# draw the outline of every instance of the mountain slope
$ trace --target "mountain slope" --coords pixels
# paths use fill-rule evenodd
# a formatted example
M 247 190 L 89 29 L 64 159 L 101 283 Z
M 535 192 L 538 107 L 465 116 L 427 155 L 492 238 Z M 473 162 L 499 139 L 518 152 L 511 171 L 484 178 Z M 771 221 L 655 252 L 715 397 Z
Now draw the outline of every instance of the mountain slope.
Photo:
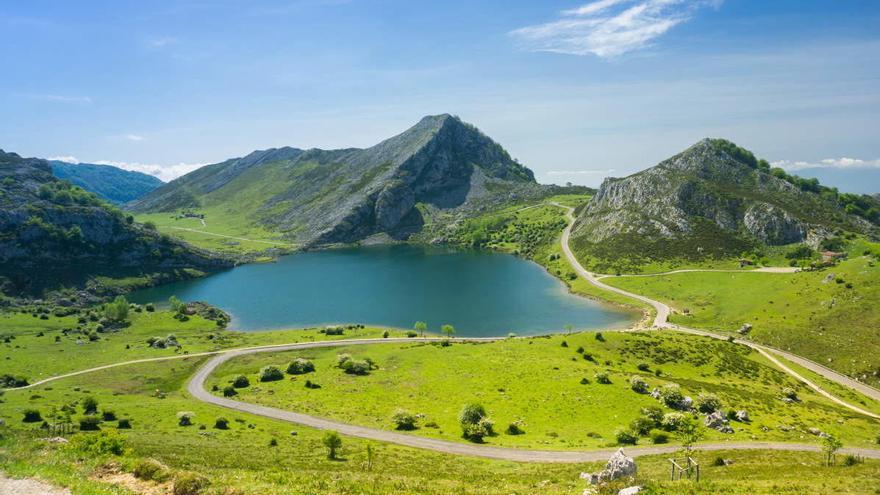
M 189 209 L 207 213 L 206 220 L 210 226 L 212 216 L 234 217 L 242 223 L 257 224 L 281 234 L 287 239 L 307 246 L 353 242 L 378 234 L 386 234 L 396 238 L 405 238 L 418 231 L 438 212 L 467 211 L 518 198 L 543 194 L 546 190 L 537 184 L 531 171 L 513 160 L 503 148 L 472 126 L 450 115 L 428 116 L 406 131 L 367 149 L 309 150 L 286 148 L 258 151 L 244 157 L 204 167 L 167 184 L 127 206 L 134 212 L 172 212 Z
M 94 195 L 53 176 L 48 161 L 0 151 L 0 289 L 7 293 L 38 293 L 42 290 L 81 284 L 96 276 L 152 276 L 158 273 L 173 277 L 176 270 L 191 269 L 206 271 L 230 266 L 231 262 L 197 250 L 132 221 L 131 217 L 103 202 Z
M 845 213 L 835 192 L 813 184 L 795 185 L 798 179 L 770 169 L 766 162 L 756 160 L 751 153 L 727 141 L 716 139 L 706 139 L 654 167 L 622 179 L 606 179 L 593 199 L 579 215 L 573 234 L 573 242 L 577 251 L 585 256 L 609 260 L 629 257 L 634 259 L 695 258 L 733 256 L 761 245 L 781 245 L 806 242 L 814 246 L 838 229 L 863 233 L 876 232 L 876 227 L 862 218 Z
M 73 164 L 54 160 L 49 161 L 53 173 L 57 178 L 67 180 L 73 184 L 95 194 L 99 197 L 114 204 L 122 204 L 134 200 L 164 184 L 161 180 L 153 176 L 138 172 L 124 170 L 113 166 L 82 163 Z

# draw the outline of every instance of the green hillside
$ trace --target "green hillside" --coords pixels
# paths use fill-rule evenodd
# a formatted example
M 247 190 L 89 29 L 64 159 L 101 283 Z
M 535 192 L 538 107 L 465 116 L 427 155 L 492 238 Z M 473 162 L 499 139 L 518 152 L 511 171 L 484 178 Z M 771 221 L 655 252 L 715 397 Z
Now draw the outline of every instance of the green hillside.
M 138 172 L 124 170 L 113 166 L 82 163 L 73 164 L 54 160 L 49 160 L 53 175 L 95 194 L 106 201 L 116 204 L 122 204 L 136 199 L 161 186 L 163 182 L 154 176 Z

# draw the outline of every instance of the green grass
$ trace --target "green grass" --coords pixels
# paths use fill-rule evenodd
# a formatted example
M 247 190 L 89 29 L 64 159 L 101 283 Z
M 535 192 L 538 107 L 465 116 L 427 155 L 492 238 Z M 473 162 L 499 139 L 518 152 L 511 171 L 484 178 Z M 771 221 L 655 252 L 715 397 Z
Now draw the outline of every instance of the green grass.
M 239 390 L 238 399 L 381 429 L 393 429 L 392 416 L 398 407 L 423 416 L 420 428 L 412 434 L 463 442 L 456 415 L 466 403 L 481 402 L 495 421 L 498 435 L 485 439 L 489 445 L 545 449 L 588 449 L 615 445 L 614 432 L 638 417 L 642 407 L 661 404 L 647 395 L 631 391 L 628 378 L 639 374 L 653 387 L 675 382 L 691 397 L 708 392 L 719 394 L 726 409 L 747 409 L 751 415 L 751 424 L 734 423 L 735 434 L 723 434 L 710 429 L 707 439 L 732 441 L 767 440 L 810 442 L 816 438 L 804 438 L 806 428 L 817 427 L 840 436 L 851 445 L 868 446 L 880 431 L 879 423 L 848 412 L 796 382 L 749 348 L 704 338 L 668 333 L 606 333 L 602 343 L 591 333 L 512 340 L 483 344 L 455 344 L 449 347 L 423 343 L 311 350 L 244 356 L 223 364 L 207 384 L 222 390 L 238 374 L 248 375 L 253 386 Z M 314 361 L 316 372 L 276 382 L 259 383 L 257 372 L 269 363 L 284 368 L 296 356 Z M 380 366 L 365 377 L 346 374 L 335 366 L 338 353 L 350 353 L 355 359 L 370 357 Z M 796 388 L 803 402 L 789 405 L 780 400 L 783 387 Z M 522 421 L 526 435 L 510 435 L 502 433 L 510 422 Z M 599 384 L 594 377 L 598 372 L 609 372 L 612 385 Z M 306 379 L 322 386 L 318 390 L 304 387 Z M 584 360 L 578 348 L 593 356 L 595 363 Z M 649 364 L 649 371 L 639 371 L 637 364 Z M 780 426 L 793 427 L 792 431 L 783 431 Z
M 235 254 L 251 254 L 263 252 L 273 248 L 288 252 L 296 247 L 282 239 L 280 233 L 270 231 L 233 212 L 224 211 L 218 208 L 200 208 L 196 211 L 205 214 L 205 225 L 197 218 L 183 217 L 178 213 L 157 213 L 136 215 L 136 220 L 141 223 L 149 221 L 154 223 L 160 232 L 179 238 L 195 246 L 214 251 Z M 235 237 L 235 239 L 223 236 Z
M 876 384 L 880 383 L 880 342 L 874 330 L 880 326 L 880 270 L 871 257 L 856 256 L 834 267 L 820 271 L 791 274 L 749 273 L 684 273 L 651 277 L 624 277 L 603 279 L 608 284 L 664 301 L 677 310 L 671 317 L 672 322 L 693 327 L 732 333 L 746 323 L 753 325 L 750 337 L 756 341 L 780 348 L 811 359 L 854 377 Z
M 131 325 L 118 331 L 101 333 L 98 341 L 91 342 L 84 334 L 70 332 L 66 337 L 61 330 L 76 328 L 78 318 L 74 316 L 62 317 L 50 316 L 48 320 L 42 320 L 23 313 L 0 313 L 0 338 L 10 337 L 10 343 L 0 343 L 0 355 L 2 359 L 2 373 L 24 376 L 31 382 L 48 377 L 107 364 L 138 359 L 173 356 L 224 349 L 328 339 L 379 337 L 385 329 L 370 327 L 362 329 L 346 329 L 343 336 L 325 336 L 317 328 L 296 330 L 278 330 L 258 332 L 243 332 L 219 329 L 214 322 L 194 315 L 186 323 L 174 319 L 171 311 L 159 311 L 152 313 L 145 311 L 141 313 L 131 313 Z M 173 333 L 182 347 L 178 348 L 155 349 L 146 344 L 149 337 L 164 337 Z M 388 331 L 395 336 L 403 336 L 405 332 L 392 329 Z M 96 324 L 88 323 L 90 328 Z M 59 342 L 54 342 L 57 335 Z
M 244 495 L 302 493 L 371 494 L 455 494 L 498 495 L 514 493 L 568 494 L 581 492 L 587 484 L 578 478 L 579 472 L 600 470 L 601 463 L 577 464 L 525 464 L 448 455 L 343 437 L 342 461 L 329 461 L 321 441 L 321 431 L 238 413 L 191 400 L 183 389 L 187 379 L 206 358 L 188 358 L 170 363 L 144 363 L 66 379 L 30 390 L 7 392 L 0 413 L 7 426 L 0 430 L 0 469 L 10 475 L 40 477 L 72 488 L 74 495 L 98 495 L 127 493 L 119 488 L 89 480 L 96 469 L 111 461 L 130 471 L 138 459 L 155 458 L 176 471 L 195 471 L 211 479 L 209 493 L 220 494 L 231 488 Z M 820 454 L 752 451 L 696 452 L 696 457 L 703 466 L 703 482 L 668 482 L 668 455 L 639 458 L 639 483 L 648 483 L 659 493 L 729 494 L 824 493 L 874 494 L 871 482 L 880 476 L 880 462 L 871 460 L 853 467 L 822 467 Z M 37 440 L 41 435 L 35 425 L 20 422 L 23 408 L 38 408 L 45 416 L 53 405 L 74 404 L 80 416 L 82 398 L 96 396 L 101 411 L 108 410 L 132 420 L 133 430 L 120 430 L 129 451 L 122 457 L 101 457 Z M 194 426 L 178 427 L 176 414 L 181 410 L 195 413 Z M 214 419 L 225 416 L 230 422 L 230 430 L 213 429 Z M 730 467 L 710 467 L 711 461 L 719 456 L 734 461 Z M 373 469 L 366 468 L 368 444 L 373 450 Z M 115 423 L 104 422 L 102 430 L 115 431 Z M 445 350 L 465 351 L 469 346 L 455 345 Z M 276 439 L 277 447 L 269 447 L 269 440 Z

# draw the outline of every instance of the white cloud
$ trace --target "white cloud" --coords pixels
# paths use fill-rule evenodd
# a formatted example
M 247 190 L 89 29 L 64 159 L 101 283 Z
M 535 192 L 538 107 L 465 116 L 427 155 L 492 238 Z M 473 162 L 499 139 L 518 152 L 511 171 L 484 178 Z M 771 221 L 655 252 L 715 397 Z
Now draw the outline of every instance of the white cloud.
M 68 96 L 52 94 L 40 94 L 36 95 L 30 95 L 31 98 L 37 100 L 51 102 L 83 104 L 90 104 L 93 100 L 87 96 Z
M 127 162 L 108 160 L 91 161 L 89 163 L 100 165 L 110 165 L 121 169 L 149 174 L 167 182 L 208 164 L 206 163 L 181 163 L 168 165 L 152 164 L 148 164 L 136 162 Z M 55 160 L 75 164 L 84 162 L 73 156 L 65 155 L 67 156 L 57 156 L 48 158 L 48 160 Z
M 592 54 L 604 58 L 613 58 L 644 47 L 677 25 L 689 20 L 698 8 L 709 5 L 719 6 L 722 0 L 597 0 L 577 8 L 563 11 L 559 20 L 543 24 L 525 27 L 512 31 L 511 35 L 519 40 L 526 49 L 533 51 L 543 51 L 583 56 Z
M 545 175 L 552 176 L 563 176 L 586 175 L 607 175 L 615 172 L 615 169 L 589 169 L 585 170 L 575 170 L 571 171 L 559 170 L 548 171 Z
M 775 167 L 779 167 L 789 171 L 795 171 L 807 169 L 823 168 L 844 169 L 876 169 L 880 168 L 880 159 L 870 160 L 858 159 L 846 157 L 832 158 L 822 160 L 817 162 L 799 161 L 782 160 L 774 162 L 771 165 Z
M 156 37 L 148 40 L 148 44 L 152 47 L 157 48 L 161 48 L 172 45 L 177 44 L 179 40 L 177 38 L 169 36 L 162 37 Z
M 73 156 L 61 156 L 49 157 L 48 160 L 53 161 L 58 161 L 75 164 L 80 162 L 80 160 Z
M 138 142 L 143 141 L 145 138 L 143 136 L 135 134 L 127 134 L 123 137 L 128 140 Z

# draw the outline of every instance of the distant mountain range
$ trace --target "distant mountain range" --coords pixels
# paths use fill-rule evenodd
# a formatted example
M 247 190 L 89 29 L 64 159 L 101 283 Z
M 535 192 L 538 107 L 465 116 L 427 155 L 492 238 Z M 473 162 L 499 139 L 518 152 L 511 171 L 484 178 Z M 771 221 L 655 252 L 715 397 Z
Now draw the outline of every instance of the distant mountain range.
M 517 162 L 498 144 L 474 127 L 450 115 L 427 116 L 407 131 L 367 149 L 307 150 L 287 147 L 262 151 L 201 168 L 166 184 L 127 205 L 130 210 L 138 213 L 195 210 L 207 213 L 208 218 L 220 216 L 243 223 L 260 225 L 297 243 L 308 246 L 356 242 L 375 235 L 385 235 L 404 240 L 430 222 L 453 221 L 456 214 L 465 215 L 514 201 L 547 194 L 552 188 L 536 184 L 532 171 Z
M 839 230 L 876 234 L 880 220 L 880 204 L 872 197 L 838 193 L 820 185 L 817 180 L 790 176 L 780 169 L 771 169 L 766 161 L 756 159 L 752 153 L 728 141 L 717 139 L 706 139 L 656 166 L 622 179 L 606 179 L 595 196 L 579 214 L 572 238 L 576 250 L 583 256 L 607 260 L 631 259 L 644 261 L 677 257 L 692 258 L 734 256 L 762 245 L 781 245 L 804 242 L 817 247 L 821 240 L 832 236 Z
M 138 172 L 124 170 L 113 166 L 82 163 L 71 163 L 54 160 L 49 161 L 53 174 L 60 179 L 68 180 L 75 185 L 95 194 L 105 200 L 115 204 L 122 204 L 139 198 L 164 184 L 161 180 L 153 176 Z
M 0 293 L 41 295 L 43 290 L 80 286 L 100 276 L 173 279 L 198 274 L 189 270 L 208 271 L 231 266 L 231 261 L 191 247 L 133 221 L 132 217 L 109 205 L 93 194 L 53 176 L 51 166 L 46 160 L 22 157 L 0 150 Z

